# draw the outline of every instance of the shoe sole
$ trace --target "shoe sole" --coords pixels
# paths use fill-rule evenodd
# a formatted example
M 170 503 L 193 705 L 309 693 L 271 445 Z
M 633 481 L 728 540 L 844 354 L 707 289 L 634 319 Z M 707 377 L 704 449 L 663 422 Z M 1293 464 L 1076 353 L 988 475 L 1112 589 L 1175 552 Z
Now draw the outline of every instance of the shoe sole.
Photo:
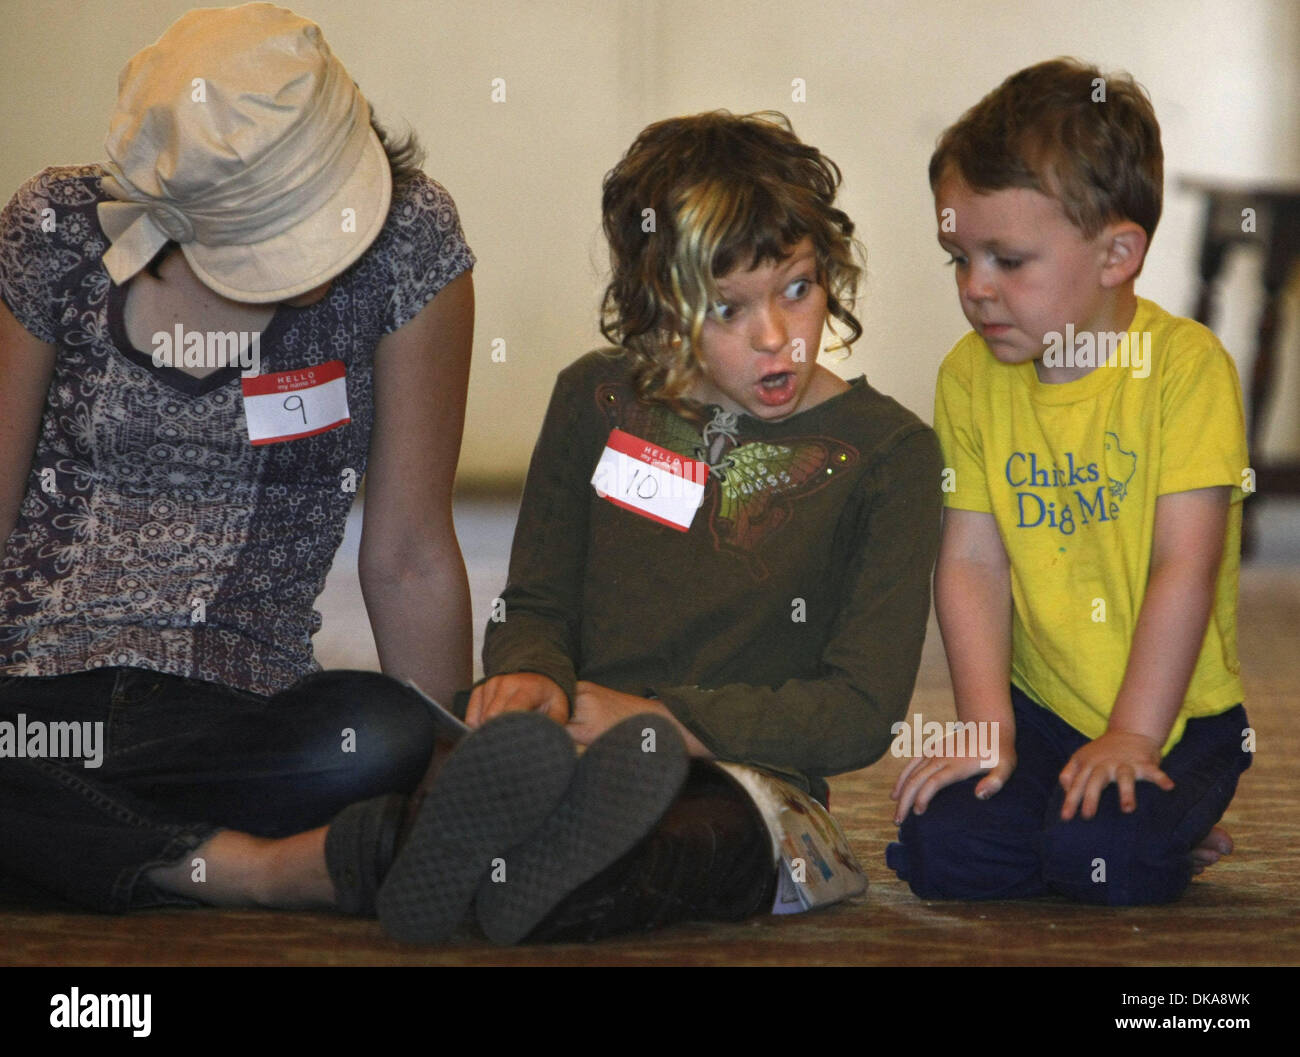
M 524 842 L 505 853 L 504 880 L 486 879 L 480 884 L 476 902 L 479 925 L 487 937 L 498 945 L 516 944 L 528 936 L 565 897 L 628 852 L 655 827 L 684 785 L 689 765 L 685 744 L 673 723 L 660 715 L 641 714 L 622 721 L 595 742 L 578 761 L 568 791 L 552 815 Z M 644 750 L 650 730 L 654 732 L 653 751 Z
M 447 940 L 464 918 L 480 880 L 493 866 L 493 861 L 539 826 L 558 805 L 568 788 L 577 760 L 573 742 L 561 725 L 534 713 L 508 713 L 488 723 L 461 743 L 448 759 L 421 806 L 409 836 L 378 892 L 377 907 L 380 923 L 390 936 L 409 943 L 433 943 Z

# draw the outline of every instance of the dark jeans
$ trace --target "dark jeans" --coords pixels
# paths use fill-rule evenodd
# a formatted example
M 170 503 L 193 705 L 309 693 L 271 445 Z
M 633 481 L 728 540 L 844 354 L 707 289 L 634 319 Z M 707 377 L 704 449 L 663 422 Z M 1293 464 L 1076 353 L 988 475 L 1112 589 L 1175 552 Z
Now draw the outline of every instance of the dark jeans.
M 375 672 L 319 671 L 271 698 L 144 669 L 114 668 L 53 677 L 0 677 L 0 723 L 79 723 L 102 724 L 102 765 L 87 768 L 82 758 L 17 758 L 8 750 L 0 760 L 0 872 L 95 910 L 116 911 L 192 901 L 158 889 L 143 876 L 150 868 L 180 861 L 221 828 L 281 838 L 324 825 L 346 805 L 385 793 L 412 791 L 426 770 L 435 740 L 429 706 L 401 683 Z
M 1017 767 L 1002 790 L 983 802 L 972 793 L 982 774 L 949 786 L 937 793 L 923 815 L 910 814 L 899 829 L 899 843 L 889 844 L 885 860 L 919 897 L 927 899 L 1012 899 L 1061 894 L 1077 901 L 1117 906 L 1172 902 L 1181 896 L 1192 876 L 1191 852 L 1223 815 L 1253 754 L 1243 751 L 1243 730 L 1249 726 L 1245 710 L 1239 705 L 1220 715 L 1188 720 L 1183 737 L 1162 761 L 1161 768 L 1176 784 L 1168 793 L 1148 781 L 1136 784 L 1137 808 L 1131 815 L 1120 812 L 1116 785 L 1106 786 L 1094 819 L 1060 820 L 1064 794 L 1058 775 L 1075 751 L 1091 740 L 1012 686 L 1012 702 L 1015 715 Z

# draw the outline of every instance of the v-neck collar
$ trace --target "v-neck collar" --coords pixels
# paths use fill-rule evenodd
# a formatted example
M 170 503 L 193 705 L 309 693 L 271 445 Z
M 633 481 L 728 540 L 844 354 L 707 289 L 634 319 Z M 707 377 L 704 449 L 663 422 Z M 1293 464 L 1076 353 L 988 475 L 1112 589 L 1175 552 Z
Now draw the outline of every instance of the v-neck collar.
M 129 283 L 121 286 L 114 283 L 110 285 L 107 301 L 108 331 L 114 346 L 125 358 L 154 374 L 160 382 L 190 397 L 202 396 L 221 388 L 240 377 L 241 369 L 238 364 L 229 365 L 200 378 L 174 367 L 155 365 L 152 354 L 140 351 L 133 346 L 127 334 L 125 323 L 125 304 Z M 272 317 L 260 334 L 259 343 L 261 349 L 269 350 L 285 327 L 286 305 L 278 304 Z

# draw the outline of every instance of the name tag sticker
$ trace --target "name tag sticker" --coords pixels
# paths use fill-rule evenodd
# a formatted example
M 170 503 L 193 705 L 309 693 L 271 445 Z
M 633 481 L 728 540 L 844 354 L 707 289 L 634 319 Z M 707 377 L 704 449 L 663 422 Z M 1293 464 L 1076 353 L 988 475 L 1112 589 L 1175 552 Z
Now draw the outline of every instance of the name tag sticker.
M 241 385 L 249 439 L 254 446 L 295 440 L 332 430 L 350 422 L 346 388 L 345 365 L 341 360 L 332 360 L 317 366 L 282 372 L 241 377 Z
M 598 496 L 645 517 L 680 531 L 688 530 L 695 514 L 702 502 L 709 469 L 706 463 L 689 459 L 618 429 L 613 429 L 590 481 Z

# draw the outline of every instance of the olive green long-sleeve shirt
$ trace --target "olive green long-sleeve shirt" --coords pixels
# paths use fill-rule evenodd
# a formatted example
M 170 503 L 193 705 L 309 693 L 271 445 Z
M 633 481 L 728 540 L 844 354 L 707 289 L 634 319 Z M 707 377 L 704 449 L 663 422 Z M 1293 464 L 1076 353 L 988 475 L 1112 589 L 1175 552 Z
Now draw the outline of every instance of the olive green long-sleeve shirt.
M 623 358 L 592 352 L 560 373 L 530 467 L 513 546 L 502 619 L 490 621 L 483 655 L 486 676 L 523 671 L 546 674 L 572 697 L 577 679 L 660 700 L 719 758 L 767 768 L 826 798 L 823 777 L 864 767 L 884 753 L 912 695 L 925 632 L 939 531 L 941 458 L 935 434 L 912 413 L 857 378 L 849 390 L 780 423 L 705 410 L 708 431 L 663 407 L 636 400 Z M 600 497 L 590 480 L 614 427 L 666 449 L 714 465 L 689 531 L 679 531 Z

